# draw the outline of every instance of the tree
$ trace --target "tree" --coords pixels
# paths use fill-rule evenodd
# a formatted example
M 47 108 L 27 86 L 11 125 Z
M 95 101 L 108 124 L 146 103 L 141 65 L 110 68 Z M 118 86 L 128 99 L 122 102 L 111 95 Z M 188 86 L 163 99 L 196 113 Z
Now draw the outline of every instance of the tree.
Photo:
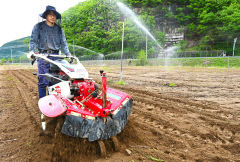
M 104 53 L 104 55 L 111 54 L 121 50 L 122 32 L 122 26 L 123 14 L 119 10 L 117 6 L 115 1 L 109 2 L 111 1 L 99 0 L 89 0 L 89 1 L 81 3 L 74 7 L 68 10 L 62 14 L 63 19 L 62 21 L 62 25 L 64 29 L 70 49 L 72 53 L 73 47 L 72 48 L 73 41 L 76 46 L 75 51 L 76 56 L 92 55 L 98 53 Z M 129 57 L 136 57 L 138 51 L 142 50 L 145 46 L 145 36 L 146 34 L 131 21 L 125 18 L 125 27 L 124 48 L 125 54 Z M 164 36 L 160 31 L 156 31 L 155 25 L 156 27 L 155 19 L 150 10 L 144 11 L 140 13 L 140 17 L 144 22 L 151 32 L 156 32 L 158 40 L 163 41 Z M 149 40 L 149 49 L 156 45 L 152 40 Z M 87 51 L 83 49 L 82 47 L 89 49 L 96 52 Z M 152 52 L 155 50 L 151 50 Z M 109 57 L 112 55 L 108 55 Z
M 28 37 L 29 38 L 25 38 L 23 41 L 23 42 L 28 48 L 29 50 L 29 46 L 30 38 Z
M 1 59 L 0 60 L 0 65 L 1 65 L 7 62 L 8 61 L 4 58 L 3 58 Z

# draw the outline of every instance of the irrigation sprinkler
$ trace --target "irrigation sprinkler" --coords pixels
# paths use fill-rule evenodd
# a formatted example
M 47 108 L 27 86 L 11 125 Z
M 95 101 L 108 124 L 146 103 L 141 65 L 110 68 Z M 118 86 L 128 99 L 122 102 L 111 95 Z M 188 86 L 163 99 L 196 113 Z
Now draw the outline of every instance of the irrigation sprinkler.
M 234 55 L 235 45 L 237 41 L 237 38 L 234 38 L 233 51 L 233 57 Z
M 74 39 L 73 42 L 73 54 L 75 57 L 75 48 Z
M 228 71 L 229 69 L 229 55 L 228 57 Z
M 146 61 L 148 57 L 148 52 L 147 54 L 148 50 L 148 45 L 147 32 L 146 35 Z
M 123 25 L 122 38 L 122 45 L 121 58 L 121 68 L 120 77 L 120 81 L 122 81 L 122 70 L 123 72 L 122 67 L 122 63 L 123 55 L 124 41 L 124 17 L 123 19 Z
M 11 61 L 13 65 L 12 53 L 12 47 L 11 49 Z

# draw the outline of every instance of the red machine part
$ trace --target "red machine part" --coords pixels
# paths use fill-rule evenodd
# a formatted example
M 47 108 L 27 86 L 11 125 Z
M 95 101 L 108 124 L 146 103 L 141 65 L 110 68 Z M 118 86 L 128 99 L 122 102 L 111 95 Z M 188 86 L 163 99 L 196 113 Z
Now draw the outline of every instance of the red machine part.
M 72 83 L 77 91 L 78 95 L 77 94 L 74 98 L 74 100 L 78 99 L 76 100 L 81 101 L 86 98 L 90 95 L 95 91 L 95 83 L 94 81 L 90 81 L 74 80 Z
M 94 81 L 86 80 L 85 81 L 79 80 L 74 80 L 72 84 L 73 84 L 77 92 L 77 93 L 73 100 L 75 102 L 76 106 L 80 108 L 80 109 L 90 113 L 92 117 L 93 116 L 101 116 L 106 113 L 104 111 L 103 113 L 102 103 L 102 99 L 98 97 L 96 98 L 93 97 L 93 94 L 95 90 L 95 83 Z M 74 111 L 80 113 L 85 113 L 77 111 L 75 108 L 71 109 L 72 108 L 68 109 L 69 112 Z M 107 117 L 107 114 L 106 115 Z
M 116 114 L 122 107 L 123 104 L 130 99 L 130 96 L 125 93 L 111 88 L 107 88 L 107 82 L 106 73 L 102 73 L 102 93 L 96 97 L 94 99 L 93 94 L 96 89 L 95 84 L 96 84 L 94 81 L 90 80 L 74 80 L 72 81 L 72 85 L 75 89 L 75 98 L 74 96 L 73 100 L 65 99 L 64 100 L 65 103 L 68 108 L 67 113 L 67 115 L 73 115 L 78 116 L 83 118 L 87 117 L 88 118 L 94 118 L 98 116 L 105 117 L 106 117 L 112 114 Z
M 66 74 L 61 70 L 60 69 L 59 75 L 63 76 L 64 75 Z
M 105 108 L 106 108 L 106 100 L 107 86 L 106 73 L 102 73 L 102 107 Z
M 111 88 L 107 88 L 107 95 L 106 104 L 106 108 L 104 108 L 102 107 L 103 103 L 103 101 L 101 97 L 94 98 L 90 98 L 90 99 L 83 102 L 83 100 L 79 100 L 76 102 L 74 102 L 68 99 L 65 99 L 64 103 L 65 102 L 68 108 L 67 115 L 73 115 L 78 116 L 83 118 L 87 117 L 88 118 L 94 118 L 98 116 L 105 117 L 106 117 L 112 114 L 116 114 L 122 107 L 131 97 L 127 94 L 123 92 Z M 102 94 L 101 94 L 98 96 L 102 96 Z

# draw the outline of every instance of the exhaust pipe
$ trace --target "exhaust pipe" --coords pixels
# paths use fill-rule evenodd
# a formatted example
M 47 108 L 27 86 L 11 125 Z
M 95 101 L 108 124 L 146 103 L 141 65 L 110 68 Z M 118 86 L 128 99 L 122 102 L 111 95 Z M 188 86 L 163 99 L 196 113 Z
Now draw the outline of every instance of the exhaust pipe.
M 100 70 L 100 73 L 102 77 L 102 107 L 105 108 L 106 108 L 106 99 L 107 87 L 107 83 L 106 72 L 105 74 L 103 70 Z
M 102 77 L 102 99 L 103 103 L 102 101 L 102 107 L 105 108 L 107 107 L 106 103 L 107 97 L 107 81 L 106 72 L 105 74 L 103 70 L 100 70 L 100 73 Z

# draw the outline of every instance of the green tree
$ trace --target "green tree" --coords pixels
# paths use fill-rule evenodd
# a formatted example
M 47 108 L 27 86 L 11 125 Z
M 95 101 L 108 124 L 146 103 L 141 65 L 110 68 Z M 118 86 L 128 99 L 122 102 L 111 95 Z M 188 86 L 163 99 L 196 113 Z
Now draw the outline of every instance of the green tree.
M 28 48 L 29 50 L 29 46 L 30 38 L 28 37 L 29 38 L 26 38 L 23 40 L 24 46 L 25 44 Z
M 7 62 L 8 61 L 4 58 L 3 58 L 1 59 L 0 60 L 0 65 L 1 65 Z
M 177 9 L 177 13 L 175 17 L 185 26 L 185 30 L 187 38 L 191 40 L 195 40 L 199 42 L 201 48 L 226 48 L 225 46 L 230 43 L 231 45 L 234 38 L 239 36 L 240 26 L 239 21 L 240 23 L 240 5 L 238 0 L 189 0 L 184 7 L 180 7 Z M 221 42 L 224 45 L 217 45 Z
M 113 56 L 117 55 L 108 55 L 116 52 L 121 51 L 122 33 L 123 28 L 122 27 L 123 14 L 119 10 L 117 6 L 115 1 L 95 0 L 89 0 L 89 1 L 81 3 L 72 8 L 71 8 L 62 14 L 63 19 L 62 21 L 62 25 L 64 29 L 71 52 L 73 53 L 73 49 L 75 49 L 75 53 L 78 56 L 90 55 L 94 55 L 97 53 L 103 53 L 104 55 Z M 138 51 L 145 48 L 145 40 L 146 34 L 130 20 L 126 18 L 125 23 L 124 52 L 125 50 L 124 56 L 131 57 L 136 57 Z M 141 20 L 146 24 L 150 31 L 156 33 L 157 41 L 164 41 L 164 36 L 161 32 L 156 30 L 156 25 L 155 18 L 152 14 L 152 11 L 147 9 L 140 13 L 139 12 Z M 149 49 L 154 49 L 151 47 L 156 46 L 156 43 L 149 39 L 148 42 Z M 96 52 L 92 52 L 88 50 L 84 50 L 84 48 L 89 49 Z M 74 41 L 75 48 L 72 45 Z M 155 50 L 150 50 L 153 52 Z

